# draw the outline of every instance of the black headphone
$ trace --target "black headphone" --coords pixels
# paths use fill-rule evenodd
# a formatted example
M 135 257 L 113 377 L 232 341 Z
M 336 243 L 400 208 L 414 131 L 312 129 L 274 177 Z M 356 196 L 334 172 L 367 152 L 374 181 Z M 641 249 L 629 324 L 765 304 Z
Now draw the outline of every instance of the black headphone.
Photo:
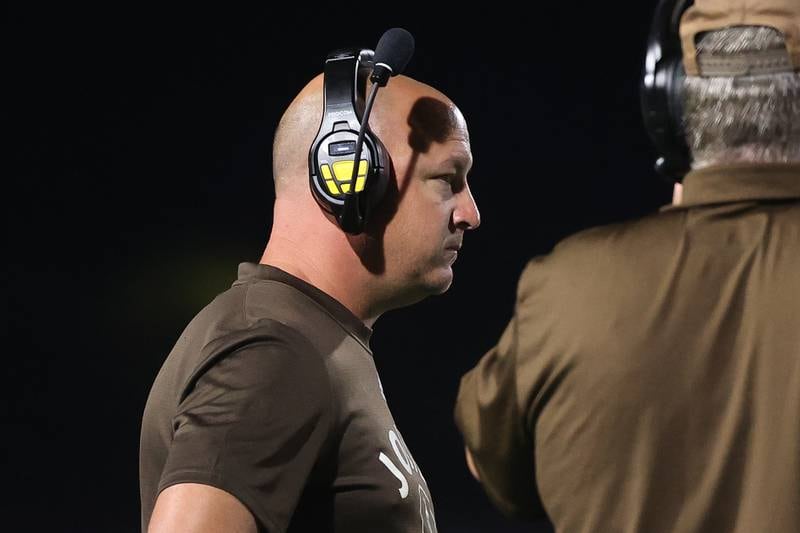
M 327 57 L 324 68 L 324 110 L 321 124 L 308 154 L 310 187 L 314 197 L 323 209 L 334 216 L 338 225 L 347 233 L 356 234 L 363 232 L 370 215 L 384 196 L 390 175 L 391 167 L 387 150 L 378 137 L 365 125 L 355 184 L 352 179 L 355 172 L 354 157 L 365 108 L 366 83 L 373 66 L 373 51 L 365 49 L 346 49 L 332 52 Z
M 692 4 L 694 0 L 660 0 L 656 8 L 649 37 L 643 78 L 640 93 L 641 107 L 646 129 L 659 153 L 655 166 L 658 173 L 673 181 L 680 182 L 691 167 L 691 158 L 683 127 L 684 95 L 684 84 L 685 74 L 679 30 L 680 19 L 685 10 Z

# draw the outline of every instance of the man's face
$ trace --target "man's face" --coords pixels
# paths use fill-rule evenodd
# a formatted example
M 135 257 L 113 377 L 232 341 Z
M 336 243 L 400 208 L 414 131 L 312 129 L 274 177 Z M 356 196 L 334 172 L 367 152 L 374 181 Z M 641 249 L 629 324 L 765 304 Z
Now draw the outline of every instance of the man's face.
M 472 164 L 472 156 L 466 122 L 458 109 L 450 103 L 424 96 L 415 102 L 409 113 L 404 136 L 393 137 L 392 146 L 386 145 L 391 153 L 397 180 L 396 206 L 394 214 L 385 227 L 383 242 L 387 278 L 407 304 L 429 295 L 442 293 L 448 289 L 453 279 L 452 265 L 456 261 L 465 230 L 476 228 L 480 222 L 479 212 L 468 185 L 467 176 Z

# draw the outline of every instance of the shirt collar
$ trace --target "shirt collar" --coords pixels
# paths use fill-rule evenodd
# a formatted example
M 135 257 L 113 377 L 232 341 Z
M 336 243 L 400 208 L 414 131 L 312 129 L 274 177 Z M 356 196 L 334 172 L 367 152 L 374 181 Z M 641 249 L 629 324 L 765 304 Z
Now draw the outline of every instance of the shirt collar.
M 696 206 L 750 201 L 800 199 L 800 163 L 743 163 L 709 167 L 690 171 L 683 180 L 683 196 L 680 205 L 668 206 L 667 210 L 682 209 Z
M 340 302 L 311 284 L 276 267 L 269 265 L 244 262 L 239 265 L 237 283 L 254 280 L 274 280 L 290 286 L 305 294 L 323 308 L 348 331 L 362 342 L 365 346 L 369 346 L 369 341 L 373 330 L 365 324 Z

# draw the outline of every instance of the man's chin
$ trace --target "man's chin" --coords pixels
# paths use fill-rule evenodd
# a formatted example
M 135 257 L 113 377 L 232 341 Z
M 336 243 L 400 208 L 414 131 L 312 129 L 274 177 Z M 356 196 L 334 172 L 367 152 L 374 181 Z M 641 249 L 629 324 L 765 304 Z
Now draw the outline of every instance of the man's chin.
M 454 275 L 451 267 L 449 266 L 439 268 L 436 272 L 432 273 L 429 286 L 429 293 L 432 295 L 439 295 L 444 293 L 449 289 L 452 284 Z
M 427 276 L 417 279 L 415 283 L 405 285 L 406 289 L 401 294 L 393 303 L 389 308 L 397 308 L 412 305 L 430 296 L 439 295 L 445 293 L 451 286 L 453 279 L 453 274 L 450 266 L 441 268 L 434 272 L 429 272 Z

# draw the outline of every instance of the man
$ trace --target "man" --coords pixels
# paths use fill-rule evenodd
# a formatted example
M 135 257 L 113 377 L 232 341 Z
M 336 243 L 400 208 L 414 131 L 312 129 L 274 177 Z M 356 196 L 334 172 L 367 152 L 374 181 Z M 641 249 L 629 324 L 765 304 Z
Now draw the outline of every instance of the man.
M 272 232 L 260 264 L 242 263 L 237 281 L 196 316 L 172 350 L 153 385 L 143 417 L 140 464 L 143 531 L 237 531 L 436 532 L 432 501 L 425 481 L 393 421 L 385 401 L 369 346 L 372 323 L 384 312 L 448 290 L 453 278 L 452 267 L 466 231 L 479 225 L 479 214 L 467 183 L 472 158 L 466 122 L 457 107 L 443 94 L 410 78 L 397 76 L 378 95 L 369 123 L 388 151 L 394 171 L 386 195 L 362 234 L 347 235 L 313 198 L 309 183 L 309 149 L 320 126 L 323 106 L 323 77 L 315 78 L 301 91 L 284 114 L 275 135 L 273 154 L 276 197 Z
M 693 163 L 674 206 L 637 221 L 588 230 L 565 240 L 549 255 L 532 260 L 521 275 L 513 318 L 498 342 L 462 380 L 455 415 L 467 447 L 467 463 L 493 502 L 506 514 L 532 516 L 543 508 L 558 532 L 800 532 L 800 121 L 800 3 L 795 0 L 699 0 L 682 15 L 681 30 L 686 77 L 686 130 Z

